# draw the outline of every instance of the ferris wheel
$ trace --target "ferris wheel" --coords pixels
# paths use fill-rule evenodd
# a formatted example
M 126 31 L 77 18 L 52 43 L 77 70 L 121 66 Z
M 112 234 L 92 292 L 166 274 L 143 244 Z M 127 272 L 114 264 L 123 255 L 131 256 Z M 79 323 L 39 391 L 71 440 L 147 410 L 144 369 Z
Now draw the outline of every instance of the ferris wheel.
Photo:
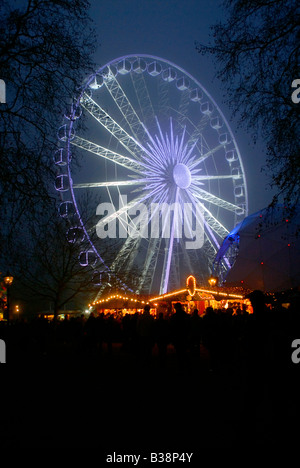
M 88 77 L 81 89 L 79 97 L 73 102 L 58 133 L 59 147 L 54 157 L 57 170 L 55 186 L 61 195 L 60 215 L 69 219 L 68 241 L 72 242 L 86 240 L 88 244 L 78 256 L 82 266 L 92 265 L 94 282 L 102 289 L 113 275 L 125 286 L 131 272 L 136 271 L 134 291 L 141 293 L 165 293 L 171 289 L 180 287 L 189 274 L 193 274 L 200 285 L 212 273 L 213 263 L 221 243 L 235 225 L 247 215 L 248 206 L 245 174 L 239 150 L 232 132 L 223 114 L 213 99 L 200 83 L 183 69 L 167 60 L 148 55 L 128 55 L 113 60 Z M 222 267 L 225 271 L 231 267 L 225 257 Z

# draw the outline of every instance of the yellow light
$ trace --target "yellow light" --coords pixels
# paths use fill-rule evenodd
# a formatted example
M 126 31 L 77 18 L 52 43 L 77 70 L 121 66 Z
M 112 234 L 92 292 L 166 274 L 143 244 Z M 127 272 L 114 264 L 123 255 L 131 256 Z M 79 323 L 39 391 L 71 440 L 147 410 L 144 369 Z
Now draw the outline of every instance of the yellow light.
M 13 277 L 13 276 L 8 275 L 4 277 L 4 282 L 7 286 L 11 286 L 12 283 L 14 278 Z
M 154 301 L 168 297 L 169 297 L 182 293 L 186 292 L 186 289 L 181 289 L 183 290 L 178 290 L 171 293 L 161 295 L 151 299 L 148 301 L 150 302 Z
M 230 297 L 239 299 L 243 299 L 243 296 L 234 294 L 227 293 L 219 291 L 209 290 L 205 289 L 201 289 L 197 288 L 196 291 L 202 292 L 219 295 L 225 297 Z
M 191 275 L 187 278 L 186 282 L 186 286 L 189 294 L 192 298 L 194 296 L 196 289 L 196 280 L 194 276 L 192 275 Z
M 210 285 L 212 287 L 217 285 L 217 283 L 218 279 L 216 277 L 212 276 L 208 279 L 209 286 Z

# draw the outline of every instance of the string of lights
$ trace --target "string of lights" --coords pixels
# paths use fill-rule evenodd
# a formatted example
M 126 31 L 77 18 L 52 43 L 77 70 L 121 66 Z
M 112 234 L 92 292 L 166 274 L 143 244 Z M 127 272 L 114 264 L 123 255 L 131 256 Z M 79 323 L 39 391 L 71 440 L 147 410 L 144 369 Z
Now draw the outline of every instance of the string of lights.
M 100 299 L 89 304 L 88 305 L 89 308 L 93 307 L 97 305 L 106 303 L 114 299 L 118 299 L 122 300 L 129 301 L 136 303 L 139 303 L 144 305 L 149 304 L 149 302 L 139 299 L 138 299 L 135 297 L 130 297 L 127 295 L 118 294 L 114 294 L 102 299 Z
M 113 300 L 119 300 L 130 301 L 127 305 L 139 304 L 143 306 L 147 304 L 151 304 L 157 301 L 185 294 L 191 298 L 196 298 L 196 294 L 204 294 L 215 297 L 217 296 L 230 299 L 242 300 L 245 298 L 245 294 L 239 294 L 235 292 L 230 292 L 224 291 L 224 288 L 220 288 L 216 287 L 210 289 L 197 287 L 196 283 L 196 279 L 192 274 L 186 279 L 186 288 L 180 289 L 151 298 L 147 301 L 143 299 L 122 294 L 112 294 L 102 299 L 100 299 L 89 304 L 88 305 L 89 309 L 102 304 L 104 305 Z M 240 291 L 240 288 L 237 289 Z

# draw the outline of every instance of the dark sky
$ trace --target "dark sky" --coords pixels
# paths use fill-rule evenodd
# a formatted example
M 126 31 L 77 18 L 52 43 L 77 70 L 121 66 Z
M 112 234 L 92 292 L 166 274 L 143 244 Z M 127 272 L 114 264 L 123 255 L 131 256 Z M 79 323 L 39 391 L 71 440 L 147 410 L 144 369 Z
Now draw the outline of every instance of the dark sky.
M 215 64 L 212 57 L 203 57 L 198 54 L 195 48 L 195 40 L 208 44 L 211 25 L 225 17 L 218 0 L 118 0 L 103 1 L 99 0 L 91 0 L 91 14 L 98 28 L 100 46 L 97 51 L 95 58 L 96 63 L 101 66 L 114 59 L 129 54 L 148 54 L 160 57 L 168 60 L 183 68 L 201 83 L 212 96 L 223 112 L 229 123 L 234 134 L 241 153 L 247 179 L 249 203 L 249 214 L 266 206 L 271 201 L 271 193 L 267 185 L 268 180 L 266 175 L 261 173 L 261 168 L 264 163 L 263 144 L 252 145 L 251 141 L 245 130 L 237 129 L 237 122 L 231 119 L 231 113 L 228 106 L 224 104 L 223 92 L 219 81 L 214 79 L 215 69 Z

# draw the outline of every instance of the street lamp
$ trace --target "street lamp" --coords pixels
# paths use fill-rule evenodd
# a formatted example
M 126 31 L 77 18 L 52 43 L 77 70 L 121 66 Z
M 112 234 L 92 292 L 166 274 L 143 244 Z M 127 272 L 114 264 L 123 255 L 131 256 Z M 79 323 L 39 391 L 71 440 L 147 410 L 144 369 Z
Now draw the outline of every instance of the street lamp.
M 19 320 L 20 316 L 20 309 L 19 305 L 15 305 L 15 307 L 14 312 L 18 320 Z
M 7 274 L 4 278 L 4 282 L 7 288 L 7 321 L 9 324 L 9 318 L 10 300 L 10 287 L 12 283 L 14 278 L 11 275 Z
M 213 276 L 211 276 L 208 280 L 209 285 L 212 287 L 216 286 L 218 282 L 218 278 Z

